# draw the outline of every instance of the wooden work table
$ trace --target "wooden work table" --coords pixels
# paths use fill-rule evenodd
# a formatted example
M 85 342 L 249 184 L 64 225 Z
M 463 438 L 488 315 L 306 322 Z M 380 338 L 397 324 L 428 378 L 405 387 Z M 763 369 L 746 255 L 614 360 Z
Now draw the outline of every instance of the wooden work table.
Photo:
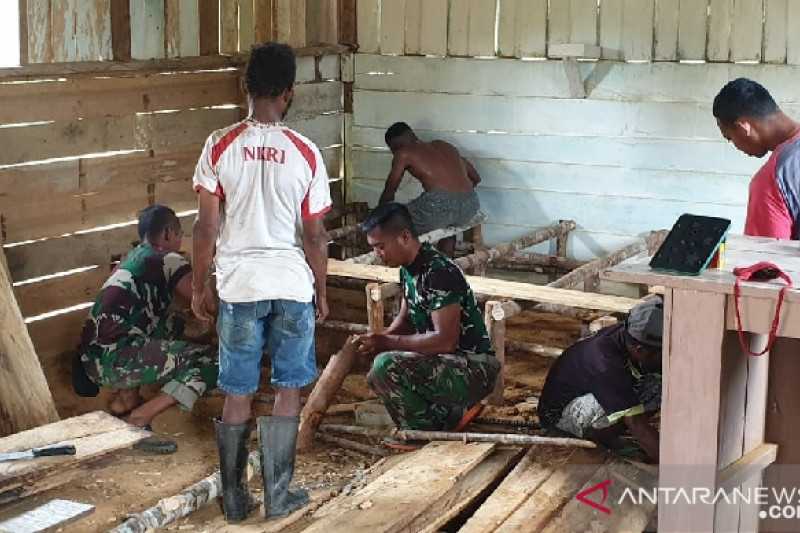
M 603 273 L 603 279 L 665 287 L 665 304 L 659 486 L 663 489 L 697 487 L 750 489 L 761 485 L 763 469 L 775 461 L 778 444 L 778 462 L 800 463 L 790 449 L 798 447 L 798 403 L 797 373 L 786 370 L 800 368 L 796 353 L 779 354 L 794 342 L 783 340 L 800 338 L 800 291 L 787 292 L 778 333 L 781 338 L 771 353 L 755 358 L 742 353 L 736 334 L 733 268 L 766 261 L 776 263 L 800 285 L 800 243 L 729 235 L 724 267 L 695 276 L 677 276 L 652 271 L 648 265 L 649 257 L 637 256 Z M 659 501 L 659 532 L 696 531 L 758 531 L 760 506 L 743 504 L 689 505 L 683 502 L 666 505 Z M 749 333 L 750 348 L 758 353 L 765 345 L 782 281 L 743 283 L 740 303 L 743 329 Z M 797 478 L 792 482 L 770 474 L 770 484 L 797 486 Z

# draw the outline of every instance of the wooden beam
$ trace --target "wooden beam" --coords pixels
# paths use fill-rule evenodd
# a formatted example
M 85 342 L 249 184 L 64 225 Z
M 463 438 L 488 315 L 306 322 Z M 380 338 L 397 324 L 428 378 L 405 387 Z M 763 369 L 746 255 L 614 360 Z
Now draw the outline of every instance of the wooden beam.
M 369 445 L 363 444 L 359 442 L 327 434 L 323 431 L 319 431 L 318 436 L 320 441 L 347 449 L 356 451 L 370 455 L 382 457 L 390 455 L 390 453 L 387 449 Z
M 463 269 L 475 268 L 477 265 L 490 263 L 500 257 L 506 256 L 519 250 L 556 238 L 569 232 L 575 229 L 576 225 L 574 221 L 561 221 L 558 224 L 536 230 L 511 241 L 507 243 L 500 244 L 491 248 L 483 250 L 477 250 L 473 254 L 456 259 L 455 262 Z
M 543 357 L 556 358 L 560 357 L 564 350 L 560 348 L 547 346 L 536 343 L 531 343 L 522 341 L 506 340 L 506 349 L 516 352 L 521 352 Z
M 4 368 L 0 376 L 0 437 L 55 421 L 59 419 L 49 387 L 12 289 L 11 281 L 5 269 L 0 268 L 0 309 L 4 310 L 0 315 L 0 367 Z M 5 255 L 0 247 L 0 263 L 5 262 Z
M 524 301 L 559 304 L 579 310 L 590 310 L 614 313 L 627 313 L 639 300 L 615 296 L 554 288 L 504 280 L 467 276 L 467 280 L 477 297 L 482 295 L 496 299 L 511 299 L 520 303 Z M 398 269 L 375 265 L 365 265 L 330 259 L 328 265 L 328 274 L 332 277 L 354 278 L 374 282 L 385 282 L 396 283 L 399 278 Z
M 728 489 L 737 487 L 754 476 L 761 473 L 767 467 L 775 462 L 777 456 L 778 448 L 776 444 L 763 443 L 720 471 L 717 478 L 718 487 Z
M 25 65 L 29 63 L 28 34 L 28 0 L 18 0 L 19 35 L 18 36 L 20 56 L 19 57 L 19 65 Z
M 486 400 L 491 405 L 499 406 L 503 405 L 504 380 L 505 364 L 506 323 L 504 319 L 495 320 L 493 316 L 495 307 L 502 304 L 496 301 L 488 301 L 485 305 L 484 319 L 486 328 L 490 338 L 495 355 L 500 365 L 495 381 L 493 390 Z
M 110 10 L 111 20 L 112 54 L 115 61 L 124 61 L 126 62 L 131 60 L 131 35 L 130 12 L 130 0 L 111 0 Z
M 88 76 L 105 76 L 116 73 L 143 74 L 168 71 L 221 69 L 244 66 L 250 53 L 238 53 L 228 56 L 217 55 L 180 58 L 164 58 L 123 62 L 109 61 L 94 61 L 34 64 L 0 69 L 0 81 L 12 81 L 33 79 L 51 76 L 67 77 Z M 350 49 L 339 44 L 296 48 L 295 53 L 297 57 L 316 56 L 344 53 Z
M 219 0 L 198 0 L 200 36 L 200 56 L 217 56 L 219 53 Z
M 381 295 L 381 284 L 375 283 L 369 283 L 365 288 L 366 293 L 368 322 L 370 332 L 377 333 L 383 332 L 384 328 L 384 311 L 385 313 L 384 301 Z

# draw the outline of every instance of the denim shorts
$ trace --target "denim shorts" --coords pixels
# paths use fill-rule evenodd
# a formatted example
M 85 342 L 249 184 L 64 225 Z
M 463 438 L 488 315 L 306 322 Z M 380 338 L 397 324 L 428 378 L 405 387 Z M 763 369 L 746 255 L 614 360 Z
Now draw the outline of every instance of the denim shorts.
M 219 372 L 218 387 L 228 394 L 247 395 L 255 393 L 259 385 L 262 354 L 266 348 L 272 363 L 271 384 L 280 388 L 300 388 L 314 381 L 317 376 L 315 349 L 315 314 L 313 304 L 286 300 L 266 300 L 247 303 L 228 303 L 220 300 L 217 328 L 219 337 Z

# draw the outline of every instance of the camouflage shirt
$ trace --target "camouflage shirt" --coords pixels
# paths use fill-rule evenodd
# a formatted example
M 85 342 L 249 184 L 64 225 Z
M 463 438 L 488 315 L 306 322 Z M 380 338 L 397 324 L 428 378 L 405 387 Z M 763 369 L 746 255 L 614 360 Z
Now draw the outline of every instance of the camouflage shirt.
M 182 277 L 190 272 L 190 266 L 186 259 L 176 253 L 157 252 L 151 245 L 144 243 L 132 250 L 104 284 L 90 312 L 83 330 L 81 348 L 83 354 L 92 349 L 115 350 L 123 347 L 141 345 L 151 338 L 165 338 L 167 310 L 171 302 L 175 288 Z
M 477 301 L 460 268 L 447 257 L 426 243 L 421 248 L 413 263 L 400 269 L 400 278 L 408 308 L 410 324 L 418 334 L 433 331 L 432 312 L 452 304 L 459 304 L 461 309 L 460 332 L 457 353 L 467 354 L 472 353 L 492 353 L 491 344 Z

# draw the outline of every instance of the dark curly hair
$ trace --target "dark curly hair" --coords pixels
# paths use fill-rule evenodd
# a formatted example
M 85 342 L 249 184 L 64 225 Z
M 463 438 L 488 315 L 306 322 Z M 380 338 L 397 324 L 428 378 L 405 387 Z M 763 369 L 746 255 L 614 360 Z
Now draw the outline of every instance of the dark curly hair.
M 138 232 L 140 240 L 148 239 L 152 241 L 157 238 L 168 228 L 176 231 L 180 229 L 180 222 L 174 210 L 166 206 L 158 204 L 153 204 L 141 210 L 138 215 Z
M 248 93 L 255 98 L 273 98 L 278 96 L 288 89 L 292 88 L 295 82 L 296 72 L 296 61 L 294 52 L 289 45 L 273 42 L 253 45 L 246 69 L 245 82 Z
M 776 103 L 766 88 L 754 81 L 746 78 L 739 78 L 730 82 L 723 87 L 714 100 L 713 105 L 713 115 L 722 122 L 730 124 L 743 117 L 749 117 L 761 119 L 776 113 L 779 109 Z

